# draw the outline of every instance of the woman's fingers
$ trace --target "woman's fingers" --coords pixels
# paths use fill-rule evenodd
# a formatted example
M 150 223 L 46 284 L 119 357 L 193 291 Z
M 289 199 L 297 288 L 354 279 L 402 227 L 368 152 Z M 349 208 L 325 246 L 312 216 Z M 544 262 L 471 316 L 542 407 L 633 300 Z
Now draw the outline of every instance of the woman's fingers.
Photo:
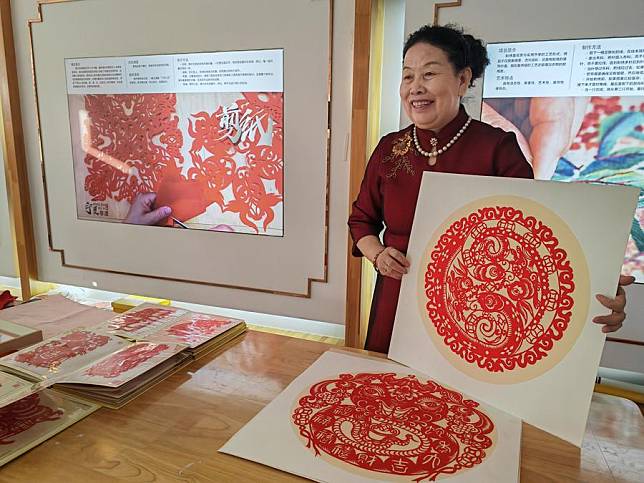
M 626 286 L 630 285 L 635 282 L 635 277 L 631 276 L 624 275 L 620 275 L 619 284 L 621 286 Z
M 605 307 L 610 309 L 616 312 L 620 312 L 624 310 L 626 302 L 625 292 L 623 288 L 620 286 L 617 291 L 617 294 L 615 298 L 611 298 L 600 294 L 596 295 L 597 300 Z
M 409 267 L 409 262 L 405 256 L 399 251 L 394 248 L 389 248 L 388 251 L 389 255 L 399 264 L 403 267 Z
M 393 278 L 400 280 L 408 271 L 407 267 L 409 263 L 402 253 L 395 249 L 390 247 L 387 247 L 378 258 L 378 268 L 381 274 Z

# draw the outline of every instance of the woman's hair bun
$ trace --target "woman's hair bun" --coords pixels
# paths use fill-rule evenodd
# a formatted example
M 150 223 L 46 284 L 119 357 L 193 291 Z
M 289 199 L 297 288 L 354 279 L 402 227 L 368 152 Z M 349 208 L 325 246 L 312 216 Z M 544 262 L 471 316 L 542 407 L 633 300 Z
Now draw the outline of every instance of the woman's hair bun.
M 476 38 L 469 34 L 464 34 L 461 26 L 450 24 L 443 26 L 433 26 L 428 24 L 413 32 L 406 40 L 403 50 L 403 57 L 411 47 L 418 43 L 427 43 L 443 50 L 446 54 L 455 71 L 459 72 L 468 66 L 472 72 L 471 85 L 483 75 L 485 68 L 489 63 L 487 51 L 482 40 Z

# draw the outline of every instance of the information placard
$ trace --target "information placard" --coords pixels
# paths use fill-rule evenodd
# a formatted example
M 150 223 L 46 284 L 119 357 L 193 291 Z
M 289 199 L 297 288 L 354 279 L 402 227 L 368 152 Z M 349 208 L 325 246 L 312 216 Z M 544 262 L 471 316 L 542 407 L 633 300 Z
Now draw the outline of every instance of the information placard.
M 562 181 L 611 183 L 637 186 L 641 192 L 625 257 L 624 272 L 635 276 L 638 282 L 644 283 L 644 131 L 644 37 L 589 39 L 521 42 L 490 44 L 488 50 L 491 62 L 485 72 L 481 118 L 485 122 L 515 132 L 524 155 L 533 166 L 536 178 Z

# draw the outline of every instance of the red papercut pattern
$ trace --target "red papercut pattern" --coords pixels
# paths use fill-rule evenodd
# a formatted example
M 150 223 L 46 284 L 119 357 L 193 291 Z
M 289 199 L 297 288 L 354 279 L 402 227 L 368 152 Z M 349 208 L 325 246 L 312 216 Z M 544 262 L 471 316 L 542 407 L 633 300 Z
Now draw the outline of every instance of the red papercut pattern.
M 292 415 L 293 422 L 299 429 L 299 433 L 317 456 L 322 452 L 331 457 L 362 469 L 385 474 L 410 477 L 410 481 L 433 481 L 441 474 L 453 474 L 481 463 L 486 456 L 486 450 L 493 445 L 494 423 L 488 416 L 478 409 L 478 402 L 464 399 L 462 394 L 448 389 L 430 380 L 422 382 L 412 375 L 404 377 L 391 373 L 361 373 L 357 374 L 342 374 L 336 379 L 325 380 L 314 385 L 306 396 L 301 397 Z
M 39 394 L 33 394 L 0 409 L 0 445 L 5 445 L 13 443 L 15 437 L 31 428 L 41 422 L 59 420 L 63 414 L 63 410 L 55 410 L 40 404 L 40 398 Z
M 85 179 L 85 189 L 94 201 L 103 201 L 110 198 L 119 201 L 126 199 L 131 202 L 139 192 L 156 191 L 159 182 L 166 174 L 179 175 L 183 158 L 180 151 L 183 144 L 183 136 L 178 126 L 179 119 L 175 111 L 176 94 L 123 94 L 121 95 L 85 95 L 85 107 L 89 120 L 87 134 L 82 143 L 88 153 L 85 158 L 88 174 Z
M 109 342 L 110 338 L 107 336 L 87 331 L 77 331 L 66 335 L 52 341 L 44 344 L 30 351 L 20 353 L 15 356 L 15 361 L 38 367 L 54 369 L 64 362 L 75 357 L 89 353 Z
M 521 210 L 499 206 L 481 208 L 453 223 L 440 237 L 431 254 L 425 275 L 426 308 L 429 319 L 446 346 L 465 361 L 493 373 L 522 368 L 535 364 L 544 357 L 563 336 L 569 325 L 574 300 L 571 295 L 575 287 L 573 273 L 566 251 L 559 247 L 559 241 L 549 226 L 532 216 L 524 216 Z
M 265 231 L 275 218 L 274 207 L 283 200 L 283 155 L 282 112 L 282 93 L 244 93 L 244 98 L 227 107 L 222 105 L 215 113 L 200 112 L 192 115 L 188 130 L 193 139 L 190 151 L 193 167 L 188 170 L 188 178 L 193 179 L 205 178 L 207 183 L 207 199 L 218 204 L 223 211 L 238 213 L 241 222 L 257 232 L 260 224 Z M 274 182 L 276 193 L 267 192 L 266 182 Z M 223 192 L 232 187 L 232 199 L 226 199 Z M 240 154 L 245 162 L 239 160 Z
M 128 332 L 135 332 L 140 329 L 145 327 L 150 324 L 156 322 L 161 321 L 171 316 L 175 313 L 173 310 L 153 307 L 145 308 L 135 312 L 129 313 L 127 312 L 111 320 L 108 327 L 112 330 L 118 330 Z
M 167 330 L 168 333 L 179 338 L 186 343 L 197 343 L 213 336 L 220 332 L 222 328 L 232 324 L 230 320 L 225 319 L 203 318 L 195 317 L 189 321 L 176 324 L 171 327 Z
M 163 344 L 139 343 L 126 348 L 108 357 L 86 370 L 85 374 L 89 376 L 98 376 L 106 378 L 113 378 L 138 366 L 169 348 L 170 346 Z
M 155 207 L 168 206 L 172 209 L 172 218 L 176 218 L 180 221 L 184 221 L 197 216 L 205 212 L 209 204 L 204 195 L 205 189 L 205 180 L 188 180 L 184 178 L 176 176 L 166 176 L 161 181 L 158 188 L 157 196 L 155 200 Z M 173 220 L 168 217 L 167 224 L 172 226 Z

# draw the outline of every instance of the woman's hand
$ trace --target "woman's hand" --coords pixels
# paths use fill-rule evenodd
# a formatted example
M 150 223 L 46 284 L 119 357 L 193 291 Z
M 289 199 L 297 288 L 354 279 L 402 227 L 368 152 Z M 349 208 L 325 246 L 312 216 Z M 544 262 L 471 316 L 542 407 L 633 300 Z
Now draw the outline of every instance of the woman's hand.
M 385 276 L 400 280 L 404 274 L 408 273 L 409 262 L 401 252 L 392 247 L 386 247 L 376 256 L 374 265 L 379 273 Z
M 602 328 L 602 332 L 607 333 L 616 331 L 620 329 L 626 316 L 624 310 L 626 303 L 626 296 L 623 287 L 632 284 L 635 279 L 634 277 L 621 275 L 617 291 L 615 298 L 610 298 L 600 294 L 596 295 L 596 299 L 604 306 L 612 310 L 612 314 L 601 316 L 597 316 L 593 318 L 593 322 L 599 324 L 605 324 Z

